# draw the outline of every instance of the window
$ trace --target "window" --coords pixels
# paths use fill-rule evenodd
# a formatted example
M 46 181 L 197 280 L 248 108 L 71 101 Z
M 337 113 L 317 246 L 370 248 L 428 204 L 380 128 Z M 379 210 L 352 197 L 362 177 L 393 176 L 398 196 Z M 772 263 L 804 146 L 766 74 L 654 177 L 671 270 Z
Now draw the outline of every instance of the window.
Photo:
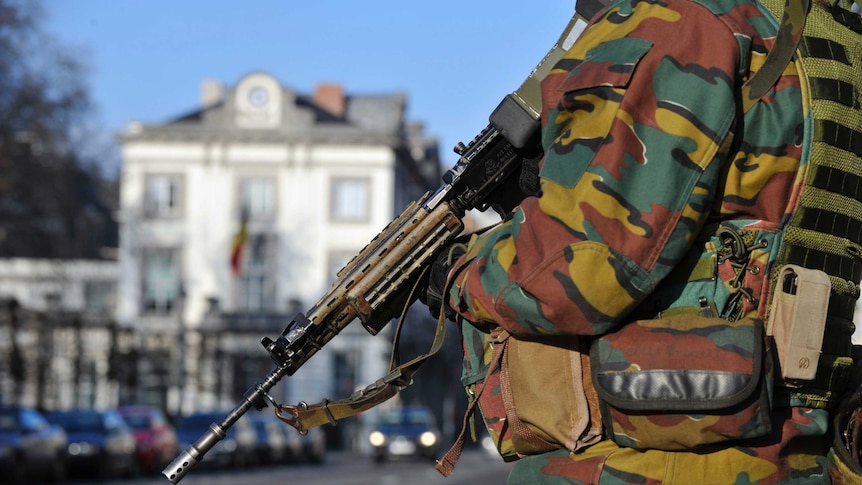
M 250 220 L 267 220 L 272 219 L 275 215 L 275 184 L 274 180 L 265 178 L 246 178 L 239 181 L 239 204 L 240 210 L 247 211 L 247 215 Z
M 333 221 L 353 222 L 360 222 L 367 221 L 369 217 L 370 203 L 370 180 L 362 178 L 337 178 L 332 180 L 331 187 L 331 199 L 330 216 Z
M 182 206 L 181 202 L 182 192 L 182 175 L 149 175 L 146 179 L 145 206 L 145 214 L 149 217 L 174 217 L 182 215 Z
M 254 234 L 249 237 L 241 266 L 238 289 L 238 311 L 250 313 L 258 313 L 272 310 L 275 303 L 276 239 L 274 235 L 268 234 Z
M 105 280 L 93 280 L 84 282 L 84 299 L 86 308 L 91 310 L 102 311 L 112 310 L 115 306 L 116 285 L 113 281 Z
M 332 383 L 333 388 L 330 394 L 341 396 L 345 396 L 351 394 L 356 388 L 356 383 L 358 376 L 357 363 L 359 359 L 359 352 L 357 348 L 352 348 L 345 351 L 337 351 L 333 352 L 333 361 L 332 370 L 333 374 Z
M 60 309 L 63 301 L 63 296 L 59 293 L 49 292 L 44 294 L 44 299 L 46 308 L 50 310 L 56 310 Z
M 177 308 L 181 296 L 180 269 L 178 251 L 173 249 L 150 249 L 144 251 L 143 262 L 143 309 L 145 313 L 164 314 L 170 313 Z

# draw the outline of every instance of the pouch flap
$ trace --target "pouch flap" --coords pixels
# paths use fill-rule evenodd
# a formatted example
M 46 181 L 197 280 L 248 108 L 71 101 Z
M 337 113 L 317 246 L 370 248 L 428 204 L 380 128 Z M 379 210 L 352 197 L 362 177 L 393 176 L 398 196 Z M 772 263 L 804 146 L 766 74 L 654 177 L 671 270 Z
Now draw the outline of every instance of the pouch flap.
M 742 403 L 758 389 L 763 357 L 763 326 L 760 320 L 748 318 L 733 322 L 718 318 L 710 318 L 697 315 L 681 314 L 661 319 L 635 321 L 596 340 L 590 349 L 594 384 L 599 397 L 612 406 L 624 410 L 647 411 L 693 411 L 721 409 Z

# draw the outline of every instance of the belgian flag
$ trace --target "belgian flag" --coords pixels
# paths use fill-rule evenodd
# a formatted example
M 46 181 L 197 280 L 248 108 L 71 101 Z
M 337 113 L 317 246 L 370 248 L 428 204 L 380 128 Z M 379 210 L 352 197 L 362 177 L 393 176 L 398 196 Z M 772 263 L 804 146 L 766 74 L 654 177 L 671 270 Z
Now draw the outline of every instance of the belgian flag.
M 248 212 L 245 208 L 241 211 L 240 220 L 240 226 L 237 232 L 234 236 L 232 244 L 230 260 L 231 269 L 234 276 L 239 276 L 241 271 L 241 266 L 244 250 L 247 243 L 248 235 Z

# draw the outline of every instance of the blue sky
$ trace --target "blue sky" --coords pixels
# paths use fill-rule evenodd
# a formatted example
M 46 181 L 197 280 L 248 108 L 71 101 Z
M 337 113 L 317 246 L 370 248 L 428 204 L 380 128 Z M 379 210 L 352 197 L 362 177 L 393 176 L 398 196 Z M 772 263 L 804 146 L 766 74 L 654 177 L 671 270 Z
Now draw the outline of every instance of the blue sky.
M 447 167 L 457 159 L 451 149 L 457 141 L 469 141 L 486 123 L 489 113 L 506 94 L 516 89 L 554 42 L 574 12 L 574 0 L 512 1 L 465 1 L 437 0 L 429 2 L 394 1 L 182 0 L 44 0 L 45 30 L 79 54 L 89 67 L 88 80 L 97 111 L 97 125 L 102 133 L 115 134 L 133 119 L 154 124 L 197 109 L 201 82 L 209 78 L 231 86 L 250 71 L 265 71 L 275 76 L 284 85 L 300 93 L 310 93 L 318 82 L 340 82 L 347 93 L 368 94 L 403 92 L 408 96 L 408 118 L 426 123 L 426 132 L 439 138 L 441 155 Z

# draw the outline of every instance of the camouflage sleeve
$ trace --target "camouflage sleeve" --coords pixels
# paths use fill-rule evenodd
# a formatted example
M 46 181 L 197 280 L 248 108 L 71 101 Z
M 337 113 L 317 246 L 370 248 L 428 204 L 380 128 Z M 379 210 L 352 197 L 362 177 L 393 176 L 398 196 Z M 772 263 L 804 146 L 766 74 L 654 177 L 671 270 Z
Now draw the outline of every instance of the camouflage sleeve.
M 449 304 L 471 322 L 494 321 L 514 335 L 567 333 L 585 335 L 606 333 L 654 289 L 683 255 L 708 214 L 732 137 L 731 132 L 737 112 L 735 99 L 741 52 L 732 32 L 716 16 L 699 5 L 683 0 L 652 2 L 619 0 L 595 21 L 543 82 L 543 143 L 546 154 L 541 167 L 542 196 L 524 200 L 511 219 L 489 233 L 474 239 L 465 258 L 473 259 L 456 276 Z

